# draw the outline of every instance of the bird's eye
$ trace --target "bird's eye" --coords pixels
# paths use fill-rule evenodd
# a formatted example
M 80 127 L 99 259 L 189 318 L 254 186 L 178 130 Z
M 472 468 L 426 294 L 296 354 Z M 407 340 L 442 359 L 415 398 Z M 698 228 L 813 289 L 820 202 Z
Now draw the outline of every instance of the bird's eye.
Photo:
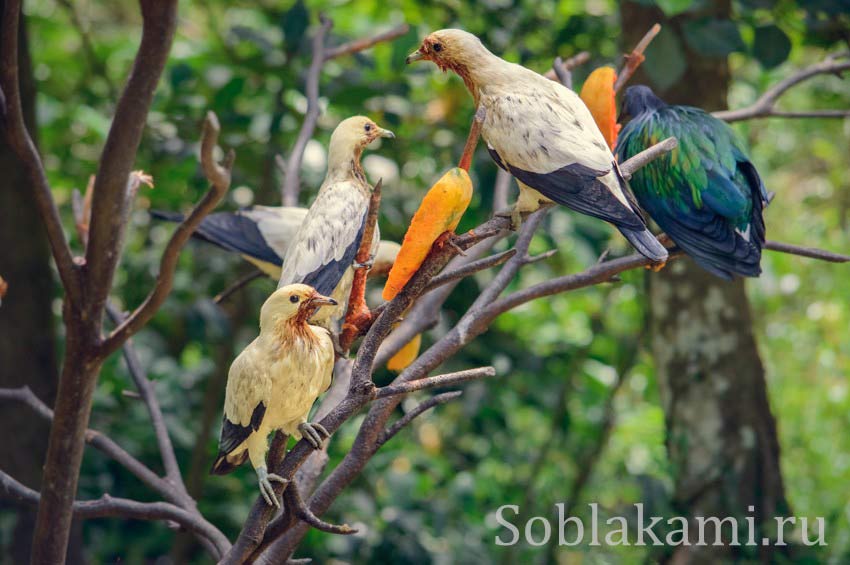
M 371 124 L 366 124 L 364 127 L 364 128 L 366 132 L 370 132 L 372 128 Z
M 433 51 L 436 52 L 441 52 L 443 48 L 443 46 L 439 43 L 435 43 L 433 46 Z
M 291 295 L 290 297 L 290 301 L 291 303 L 295 303 L 299 302 L 300 299 L 299 296 L 295 295 Z

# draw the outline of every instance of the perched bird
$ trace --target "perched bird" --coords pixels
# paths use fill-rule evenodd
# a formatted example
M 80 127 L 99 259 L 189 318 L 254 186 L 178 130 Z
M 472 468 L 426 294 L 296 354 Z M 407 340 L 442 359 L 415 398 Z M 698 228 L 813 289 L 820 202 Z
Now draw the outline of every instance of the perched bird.
M 515 228 L 519 223 L 521 213 L 534 211 L 544 202 L 555 202 L 577 211 L 611 222 L 639 252 L 655 262 L 665 262 L 668 253 L 647 228 L 636 204 L 631 200 L 626 183 L 619 171 L 613 155 L 587 107 L 573 91 L 526 68 L 503 60 L 492 53 L 473 35 L 461 30 L 448 29 L 434 32 L 426 37 L 419 48 L 406 59 L 408 63 L 418 60 L 430 60 L 443 70 L 451 70 L 460 76 L 471 93 L 478 108 L 483 108 L 485 115 L 481 133 L 495 162 L 515 177 L 520 185 L 520 196 L 510 216 Z
M 354 260 L 365 229 L 372 187 L 367 181 L 359 160 L 364 148 L 379 137 L 394 138 L 393 133 L 376 125 L 371 119 L 356 115 L 341 122 L 331 136 L 326 177 L 315 199 L 286 252 L 282 266 L 279 287 L 294 283 L 303 283 L 315 287 L 318 292 L 335 297 L 340 306 L 320 311 L 314 320 L 317 324 L 336 332 L 339 319 L 344 315 L 353 279 Z M 377 225 L 371 255 L 376 255 L 379 238 Z
M 621 161 L 672 135 L 679 139 L 678 147 L 636 171 L 631 178 L 631 185 L 638 202 L 672 240 L 706 270 L 724 279 L 731 279 L 734 275 L 757 276 L 761 273 L 760 260 L 765 238 L 763 211 L 768 202 L 768 195 L 756 169 L 748 158 L 742 143 L 726 123 L 695 107 L 667 105 L 646 86 L 633 86 L 626 90 L 622 104 L 624 112 L 633 118 L 621 131 L 616 151 Z
M 299 207 L 281 207 L 253 206 L 236 212 L 222 212 L 211 214 L 203 219 L 193 236 L 239 255 L 256 266 L 268 276 L 276 280 L 280 278 L 282 262 L 286 252 L 297 231 L 307 214 L 308 209 Z M 388 274 L 400 249 L 400 245 L 394 241 L 382 240 L 379 244 L 372 268 L 369 272 L 369 277 Z M 175 222 L 180 222 L 184 219 L 182 214 L 167 211 L 151 210 L 151 214 L 154 218 Z
M 260 333 L 233 362 L 229 371 L 225 397 L 224 412 L 218 455 L 211 469 L 211 474 L 227 474 L 249 459 L 257 474 L 261 494 L 268 504 L 279 506 L 270 482 L 287 482 L 282 477 L 268 472 L 266 461 L 269 433 L 279 430 L 298 439 L 303 436 L 317 449 L 329 434 L 322 425 L 307 422 L 307 417 L 314 401 L 330 386 L 335 356 L 333 343 L 327 330 L 309 323 L 310 319 L 322 305 L 336 306 L 336 301 L 305 284 L 293 284 L 277 289 L 263 304 L 260 314 Z

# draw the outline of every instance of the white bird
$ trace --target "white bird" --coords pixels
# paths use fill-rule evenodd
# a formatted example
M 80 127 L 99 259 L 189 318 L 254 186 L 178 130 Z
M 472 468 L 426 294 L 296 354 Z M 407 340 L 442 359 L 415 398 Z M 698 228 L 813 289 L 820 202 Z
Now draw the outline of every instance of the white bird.
M 205 217 L 191 237 L 205 241 L 236 254 L 257 267 L 269 277 L 276 280 L 280 279 L 282 262 L 287 250 L 297 231 L 308 212 L 307 208 L 297 207 L 275 207 L 258 205 L 233 212 L 218 212 Z M 391 268 L 400 249 L 400 245 L 394 241 L 383 240 L 379 243 L 373 266 L 369 273 L 370 277 L 387 274 Z M 184 219 L 182 214 L 151 209 L 151 214 L 154 218 L 175 222 L 180 222 Z
M 378 137 L 394 138 L 393 132 L 381 128 L 368 118 L 356 115 L 341 122 L 331 136 L 328 154 L 328 166 L 326 176 L 316 198 L 287 250 L 282 266 L 279 287 L 294 283 L 310 284 L 319 292 L 334 297 L 340 305 L 336 308 L 320 311 L 313 321 L 336 332 L 337 321 L 344 315 L 352 283 L 356 256 L 365 228 L 372 187 L 367 181 L 359 160 L 363 149 Z M 373 258 L 377 252 L 379 238 L 377 226 L 371 252 Z
M 522 66 L 505 61 L 489 51 L 476 36 L 462 30 L 447 29 L 434 32 L 426 37 L 419 48 L 406 59 L 408 63 L 418 60 L 430 60 L 443 70 L 451 70 L 460 76 L 471 93 L 477 108 L 483 108 L 485 115 L 481 133 L 495 162 L 515 177 L 520 187 L 520 196 L 510 216 L 515 227 L 520 221 L 520 213 L 534 211 L 544 202 L 555 202 L 577 211 L 613 223 L 640 253 L 656 262 L 664 262 L 668 255 L 666 250 L 649 231 L 637 205 L 630 194 L 612 153 L 590 112 L 577 94 L 564 86 Z
M 323 426 L 306 421 L 314 401 L 330 386 L 335 356 L 333 343 L 327 330 L 309 323 L 310 319 L 321 306 L 336 306 L 336 300 L 318 293 L 310 286 L 295 283 L 276 290 L 263 304 L 260 315 L 260 333 L 233 362 L 229 371 L 225 397 L 224 412 L 218 455 L 211 470 L 212 474 L 227 474 L 249 459 L 257 474 L 261 494 L 268 504 L 279 506 L 271 482 L 288 482 L 283 478 L 267 471 L 268 434 L 278 430 L 299 439 L 303 436 L 317 449 L 329 434 Z

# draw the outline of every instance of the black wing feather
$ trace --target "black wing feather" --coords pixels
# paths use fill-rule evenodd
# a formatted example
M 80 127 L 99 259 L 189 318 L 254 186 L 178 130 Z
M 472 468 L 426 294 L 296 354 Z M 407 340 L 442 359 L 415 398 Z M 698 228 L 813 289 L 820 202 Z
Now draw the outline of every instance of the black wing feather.
M 233 423 L 224 415 L 223 420 L 219 446 L 219 455 L 227 455 L 235 449 L 247 439 L 253 432 L 258 430 L 264 417 L 266 410 L 266 404 L 260 403 L 253 409 L 251 420 L 247 426 L 243 426 Z
M 345 250 L 341 259 L 332 261 L 323 265 L 314 271 L 305 276 L 301 282 L 311 286 L 319 293 L 323 295 L 330 296 L 336 288 L 348 267 L 352 265 L 362 240 L 366 225 L 366 221 L 368 214 L 368 210 L 364 212 L 357 235 L 351 243 Z

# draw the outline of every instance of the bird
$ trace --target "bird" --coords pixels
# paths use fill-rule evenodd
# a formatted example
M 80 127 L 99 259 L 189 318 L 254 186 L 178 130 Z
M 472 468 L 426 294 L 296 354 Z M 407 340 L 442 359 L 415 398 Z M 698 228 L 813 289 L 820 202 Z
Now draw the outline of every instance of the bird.
M 302 436 L 318 450 L 329 433 L 321 424 L 308 422 L 307 417 L 314 402 L 330 386 L 335 358 L 334 346 L 328 331 L 310 323 L 310 318 L 323 306 L 333 307 L 338 303 L 332 298 L 321 294 L 307 284 L 291 284 L 278 289 L 272 293 L 262 306 L 260 314 L 260 333 L 234 360 L 229 370 L 225 395 L 224 412 L 218 454 L 211 469 L 212 474 L 220 475 L 229 473 L 249 459 L 257 475 L 261 495 L 269 505 L 279 506 L 271 482 L 287 483 L 286 479 L 268 471 L 266 461 L 269 433 L 279 430 L 300 440 Z
M 510 215 L 512 227 L 517 228 L 521 220 L 521 214 L 537 210 L 542 203 L 554 202 L 574 210 L 612 223 L 638 251 L 655 263 L 663 263 L 668 257 L 667 251 L 649 230 L 608 145 L 588 109 L 576 93 L 562 85 L 520 65 L 507 62 L 489 51 L 475 35 L 459 29 L 443 29 L 426 36 L 418 49 L 407 57 L 407 64 L 420 60 L 432 61 L 443 71 L 452 70 L 461 78 L 472 95 L 477 109 L 483 109 L 484 115 L 481 134 L 494 161 L 517 179 L 520 189 L 519 197 Z
M 621 118 L 625 115 L 631 116 L 631 121 L 621 130 L 616 151 L 621 162 L 667 137 L 676 137 L 678 144 L 676 148 L 634 172 L 630 181 L 636 198 L 642 207 L 675 244 L 696 261 L 702 268 L 723 279 L 730 280 L 736 275 L 754 277 L 761 273 L 760 261 L 765 239 L 765 226 L 763 211 L 770 199 L 757 170 L 748 157 L 743 143 L 726 123 L 695 107 L 665 104 L 648 86 L 632 86 L 627 89 L 623 97 Z
M 292 206 L 283 206 L 279 207 L 255 205 L 235 212 L 219 212 L 208 215 L 201 222 L 192 237 L 210 243 L 230 252 L 238 254 L 244 259 L 257 267 L 265 274 L 276 281 L 280 279 L 281 265 L 287 249 L 308 212 L 307 208 Z M 378 246 L 373 266 L 369 273 L 369 277 L 385 275 L 389 272 L 401 247 L 397 242 L 382 239 Z M 150 210 L 151 216 L 157 219 L 174 222 L 183 222 L 184 215 L 175 212 L 159 210 Z
M 315 323 L 330 330 L 335 337 L 338 333 L 338 323 L 345 312 L 353 279 L 354 269 L 372 266 L 355 264 L 355 258 L 365 229 L 372 189 L 360 164 L 360 159 L 363 149 L 378 138 L 395 138 L 393 132 L 382 128 L 369 118 L 362 116 L 355 116 L 343 120 L 331 135 L 326 176 L 313 203 L 306 214 L 284 256 L 278 288 L 295 283 L 309 284 L 321 293 L 335 298 L 340 306 L 320 311 L 314 319 Z M 376 255 L 379 237 L 377 225 L 371 251 L 372 258 Z

